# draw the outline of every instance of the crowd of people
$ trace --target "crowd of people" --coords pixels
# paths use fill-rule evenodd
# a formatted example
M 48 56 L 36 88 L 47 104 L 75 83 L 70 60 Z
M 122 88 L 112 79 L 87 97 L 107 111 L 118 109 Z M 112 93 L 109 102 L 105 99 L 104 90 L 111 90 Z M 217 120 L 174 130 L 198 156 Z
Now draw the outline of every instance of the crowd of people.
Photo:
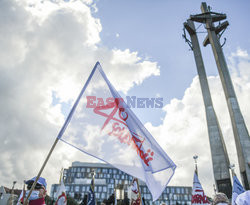
M 27 191 L 23 190 L 18 200 L 17 205 L 23 205 L 28 196 L 28 205 L 46 205 L 45 203 L 45 199 L 47 191 L 47 184 L 45 178 L 41 177 L 38 180 L 34 188 L 31 193 L 30 193 L 32 186 L 36 179 L 36 177 L 33 177 L 33 178 L 27 181 L 26 182 L 27 187 Z M 223 193 L 216 193 L 214 197 L 212 203 L 212 205 L 231 205 L 231 203 L 227 196 Z M 250 205 L 250 190 L 248 191 L 243 192 L 245 193 L 240 194 L 232 204 L 233 205 Z M 57 199 L 55 203 L 55 205 L 67 205 L 67 199 L 66 195 L 64 191 L 62 191 L 62 192 L 58 194 Z

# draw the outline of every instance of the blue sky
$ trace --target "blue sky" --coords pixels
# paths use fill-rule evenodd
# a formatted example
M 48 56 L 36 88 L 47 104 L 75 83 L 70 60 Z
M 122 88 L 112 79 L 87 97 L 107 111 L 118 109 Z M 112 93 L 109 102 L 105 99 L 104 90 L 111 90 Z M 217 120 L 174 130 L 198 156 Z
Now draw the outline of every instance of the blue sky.
M 0 139 L 3 143 L 2 154 L 0 160 L 0 181 L 11 188 L 12 181 L 18 181 L 17 186 L 22 187 L 23 180 L 35 176 L 64 122 L 66 116 L 96 62 L 100 61 L 104 71 L 116 89 L 124 95 L 142 97 L 164 97 L 164 109 L 134 109 L 138 117 L 170 157 L 177 165 L 176 173 L 169 184 L 191 186 L 194 166 L 193 155 L 198 154 L 199 176 L 205 190 L 211 196 L 213 192 L 213 180 L 212 168 L 204 108 L 193 54 L 182 37 L 183 23 L 188 19 L 190 14 L 200 14 L 200 1 L 192 1 L 106 0 L 58 1 L 2 0 L 0 4 L 0 96 L 1 100 L 0 119 Z M 249 34 L 250 4 L 248 0 L 236 1 L 221 0 L 206 2 L 212 7 L 212 11 L 226 13 L 229 26 L 222 38 L 226 37 L 227 41 L 223 48 L 240 106 L 248 128 L 250 123 L 249 101 L 250 97 L 250 41 Z M 236 154 L 230 119 L 217 70 L 210 46 L 205 48 L 201 47 L 215 110 L 218 117 L 229 153 L 231 162 L 236 164 L 236 172 L 238 173 Z M 60 141 L 57 146 L 42 175 L 48 180 L 48 188 L 52 184 L 58 182 L 59 174 L 62 167 L 68 168 L 73 161 L 94 161 L 94 159 L 81 153 Z M 199 32 L 199 41 L 203 41 L 205 34 Z M 204 27 L 200 26 L 199 31 L 204 33 Z
M 183 23 L 188 19 L 190 14 L 196 14 L 201 13 L 200 8 L 201 2 L 197 1 L 166 1 L 162 0 L 156 1 L 137 1 L 103 0 L 96 3 L 98 10 L 95 16 L 101 19 L 103 29 L 100 35 L 102 39 L 102 44 L 110 48 L 129 49 L 132 51 L 137 51 L 139 56 L 146 57 L 153 61 L 156 61 L 160 67 L 161 76 L 153 76 L 147 79 L 139 86 L 134 86 L 128 93 L 128 95 L 135 95 L 145 97 L 153 97 L 157 94 L 164 98 L 164 104 L 168 103 L 174 98 L 182 98 L 186 89 L 192 81 L 193 77 L 197 75 L 193 54 L 182 37 L 183 31 Z M 221 42 L 223 43 L 224 37 L 228 38 L 224 48 L 225 55 L 227 55 L 239 47 L 245 50 L 249 50 L 250 41 L 248 37 L 249 31 L 248 25 L 250 4 L 247 0 L 239 2 L 233 1 L 208 1 L 207 4 L 211 6 L 213 11 L 227 14 L 227 19 L 230 25 L 222 37 Z M 207 75 L 217 75 L 218 73 L 212 53 L 210 45 L 203 49 L 202 43 L 206 34 L 200 33 L 199 38 L 203 52 Z M 159 110 L 155 109 L 151 112 L 150 117 L 142 111 L 136 110 L 137 113 L 144 122 L 150 121 L 155 125 L 159 125 L 164 114 Z M 199 32 L 205 32 L 204 26 L 199 27 Z M 196 28 L 200 25 L 196 23 Z

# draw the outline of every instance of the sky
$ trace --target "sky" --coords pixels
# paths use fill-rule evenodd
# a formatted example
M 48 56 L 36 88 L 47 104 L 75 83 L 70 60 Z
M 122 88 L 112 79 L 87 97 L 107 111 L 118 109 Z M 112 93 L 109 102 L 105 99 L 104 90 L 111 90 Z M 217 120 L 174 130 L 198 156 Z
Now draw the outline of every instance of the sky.
M 200 13 L 201 1 L 129 0 L 84 0 L 80 1 L 46 0 L 42 1 L 20 0 L 1 0 L 0 5 L 0 117 L 0 138 L 2 142 L 0 146 L 0 184 L 11 187 L 13 181 L 17 181 L 16 187 L 21 188 L 24 180 L 37 175 L 72 105 L 96 62 L 99 61 L 110 81 L 122 96 L 132 96 L 148 98 L 163 98 L 163 108 L 138 108 L 133 111 L 177 166 L 176 172 L 169 185 L 192 186 L 194 166 L 193 156 L 198 155 L 199 178 L 207 195 L 213 195 L 213 179 L 212 166 L 204 108 L 197 72 L 192 52 L 182 37 L 184 23 L 190 15 Z M 248 24 L 250 4 L 247 0 L 237 1 L 220 0 L 222 1 L 206 1 L 215 12 L 226 13 L 229 26 L 221 38 L 221 44 L 227 39 L 223 49 L 240 107 L 248 129 L 250 122 L 250 113 L 247 108 L 250 97 L 250 41 Z M 231 163 L 236 164 L 236 173 L 239 173 L 234 140 L 228 110 L 210 45 L 201 47 L 214 107 L 224 136 Z M 52 183 L 58 183 L 61 168 L 67 168 L 75 161 L 92 161 L 96 160 L 59 141 L 42 174 L 47 180 L 49 190 Z M 206 36 L 204 25 L 196 24 L 198 28 L 200 44 Z

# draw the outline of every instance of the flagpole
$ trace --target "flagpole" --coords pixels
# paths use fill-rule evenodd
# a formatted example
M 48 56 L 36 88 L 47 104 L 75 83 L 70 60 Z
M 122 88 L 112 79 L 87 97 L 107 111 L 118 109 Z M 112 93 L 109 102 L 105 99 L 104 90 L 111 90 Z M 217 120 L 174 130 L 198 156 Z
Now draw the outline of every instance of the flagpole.
M 138 187 L 138 191 L 140 200 L 140 205 L 142 205 L 142 197 L 141 196 L 139 183 L 137 178 L 135 179 Z
M 193 158 L 195 162 L 195 172 L 198 177 L 198 171 L 197 162 L 198 156 L 196 155 L 194 155 Z
M 230 171 L 231 169 L 232 179 L 235 175 L 236 176 L 234 169 L 235 169 L 235 164 L 231 164 L 229 167 Z
M 92 77 L 96 69 L 99 64 L 97 61 L 90 75 L 82 89 L 71 110 L 58 135 L 47 156 L 47 157 L 42 166 L 32 186 L 26 199 L 25 200 L 24 205 L 27 205 L 28 200 L 42 172 L 50 157 L 57 143 L 63 134 L 68 124 L 71 119 L 76 108 L 80 100 L 80 99 L 84 92 Z

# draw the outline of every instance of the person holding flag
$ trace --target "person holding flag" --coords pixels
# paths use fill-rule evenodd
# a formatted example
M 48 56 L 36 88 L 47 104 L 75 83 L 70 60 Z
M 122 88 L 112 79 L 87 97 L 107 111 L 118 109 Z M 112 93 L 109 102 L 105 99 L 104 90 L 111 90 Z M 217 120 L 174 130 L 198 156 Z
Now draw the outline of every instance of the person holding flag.
M 108 79 L 99 62 L 97 62 L 81 91 L 72 108 L 66 120 L 58 134 L 39 172 L 36 181 L 41 174 L 59 140 L 87 154 L 105 162 L 120 170 L 145 182 L 152 195 L 153 201 L 157 200 L 165 189 L 175 172 L 176 166 L 174 162 L 169 157 L 124 101 Z

